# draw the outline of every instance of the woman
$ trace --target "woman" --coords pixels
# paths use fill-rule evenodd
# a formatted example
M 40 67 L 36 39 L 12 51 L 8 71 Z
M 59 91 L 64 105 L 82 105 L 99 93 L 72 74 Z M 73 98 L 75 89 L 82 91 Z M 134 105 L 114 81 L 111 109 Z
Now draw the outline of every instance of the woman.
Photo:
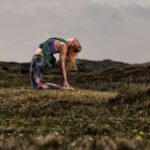
M 73 88 L 69 83 L 67 79 L 66 59 L 68 62 L 68 67 L 69 65 L 75 67 L 76 67 L 75 62 L 75 55 L 81 51 L 81 48 L 79 40 L 75 38 L 66 39 L 58 38 L 49 38 L 49 39 L 39 45 L 39 48 L 36 49 L 33 57 L 31 63 L 30 71 L 30 75 L 32 87 L 34 89 L 73 89 Z M 52 56 L 56 53 L 59 53 L 60 63 L 62 73 L 63 77 L 63 85 L 61 86 L 55 84 L 51 84 L 43 83 L 42 72 L 43 70 L 46 66 L 50 68 L 54 64 L 56 60 L 54 56 Z

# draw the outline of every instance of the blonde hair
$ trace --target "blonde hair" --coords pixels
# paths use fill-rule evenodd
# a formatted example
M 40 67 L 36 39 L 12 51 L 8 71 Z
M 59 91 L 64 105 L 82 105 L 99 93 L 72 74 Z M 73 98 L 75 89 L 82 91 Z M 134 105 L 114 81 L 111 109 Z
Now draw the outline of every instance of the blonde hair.
M 77 70 L 77 67 L 75 58 L 77 54 L 77 53 L 73 47 L 71 45 L 68 49 L 67 56 L 66 64 L 67 68 L 67 70 Z
M 67 57 L 67 61 L 66 66 L 67 64 L 67 70 L 73 70 L 71 69 L 75 70 L 78 70 L 76 63 L 75 56 L 76 58 L 77 53 L 81 51 L 81 46 L 79 40 L 77 38 L 73 38 L 71 39 L 73 43 L 73 44 L 68 46 Z

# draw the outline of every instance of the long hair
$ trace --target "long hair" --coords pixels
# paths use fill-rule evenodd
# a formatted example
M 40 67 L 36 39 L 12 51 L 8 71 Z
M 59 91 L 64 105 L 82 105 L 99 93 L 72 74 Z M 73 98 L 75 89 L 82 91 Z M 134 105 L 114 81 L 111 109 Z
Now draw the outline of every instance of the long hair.
M 77 52 L 75 48 L 76 47 L 70 46 L 69 45 L 67 53 L 67 57 L 66 62 L 67 70 L 77 70 L 77 67 L 75 58 L 77 54 Z
M 66 62 L 67 66 L 67 70 L 71 70 L 69 69 L 73 70 L 71 69 L 75 70 L 78 70 L 75 59 L 75 57 L 78 53 L 79 52 L 80 52 L 82 48 L 81 47 L 79 40 L 76 38 L 72 38 L 73 42 L 73 44 L 68 46 L 67 57 L 67 64 Z

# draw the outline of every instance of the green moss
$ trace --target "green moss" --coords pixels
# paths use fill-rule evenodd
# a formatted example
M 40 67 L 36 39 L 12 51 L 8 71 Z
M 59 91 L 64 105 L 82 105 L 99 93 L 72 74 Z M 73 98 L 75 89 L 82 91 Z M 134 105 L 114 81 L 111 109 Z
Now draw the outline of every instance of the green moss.
M 8 147 L 4 144 L 12 140 L 17 141 L 20 137 L 20 143 L 26 142 L 28 147 L 33 146 L 33 148 L 37 149 L 45 147 L 34 143 L 33 140 L 34 137 L 43 136 L 43 140 L 45 140 L 46 136 L 52 133 L 57 133 L 59 134 L 55 141 L 57 144 L 55 145 L 61 145 L 61 148 L 67 149 L 67 147 L 73 143 L 80 138 L 84 141 L 84 136 L 90 136 L 94 141 L 94 147 L 98 148 L 99 142 L 102 142 L 100 137 L 106 136 L 110 138 L 110 140 L 115 139 L 127 139 L 131 138 L 133 141 L 137 139 L 144 141 L 149 146 L 150 133 L 148 132 L 149 128 L 149 111 L 147 108 L 149 105 L 149 97 L 144 94 L 143 101 L 140 93 L 140 98 L 141 102 L 139 103 L 134 102 L 130 104 L 126 103 L 111 103 L 117 94 L 116 92 L 107 92 L 84 90 L 78 89 L 74 91 L 47 91 L 49 90 L 34 91 L 24 88 L 1 88 L 0 93 L 0 137 L 2 142 L 3 147 Z M 126 143 L 128 145 L 122 146 L 119 141 L 114 140 L 114 142 L 118 148 L 127 146 L 131 146 Z M 136 94 L 135 98 L 139 98 Z M 59 137 L 62 137 L 59 142 Z M 18 149 L 21 147 L 21 144 Z

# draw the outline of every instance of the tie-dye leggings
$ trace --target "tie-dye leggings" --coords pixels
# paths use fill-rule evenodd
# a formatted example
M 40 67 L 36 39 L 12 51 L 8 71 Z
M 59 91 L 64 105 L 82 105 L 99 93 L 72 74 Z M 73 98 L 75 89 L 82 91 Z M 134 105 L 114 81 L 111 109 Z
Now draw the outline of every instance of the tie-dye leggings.
M 43 56 L 38 55 L 34 55 L 31 62 L 30 70 L 30 74 L 31 84 L 33 89 L 62 89 L 62 86 L 52 83 L 44 83 L 43 80 L 42 75 L 43 69 L 44 69 L 46 65 L 45 65 Z
M 31 84 L 33 89 L 40 89 L 42 87 L 43 81 L 42 74 L 43 70 L 45 67 L 44 59 L 43 56 L 38 55 L 34 55 L 31 62 L 30 69 L 30 74 Z

